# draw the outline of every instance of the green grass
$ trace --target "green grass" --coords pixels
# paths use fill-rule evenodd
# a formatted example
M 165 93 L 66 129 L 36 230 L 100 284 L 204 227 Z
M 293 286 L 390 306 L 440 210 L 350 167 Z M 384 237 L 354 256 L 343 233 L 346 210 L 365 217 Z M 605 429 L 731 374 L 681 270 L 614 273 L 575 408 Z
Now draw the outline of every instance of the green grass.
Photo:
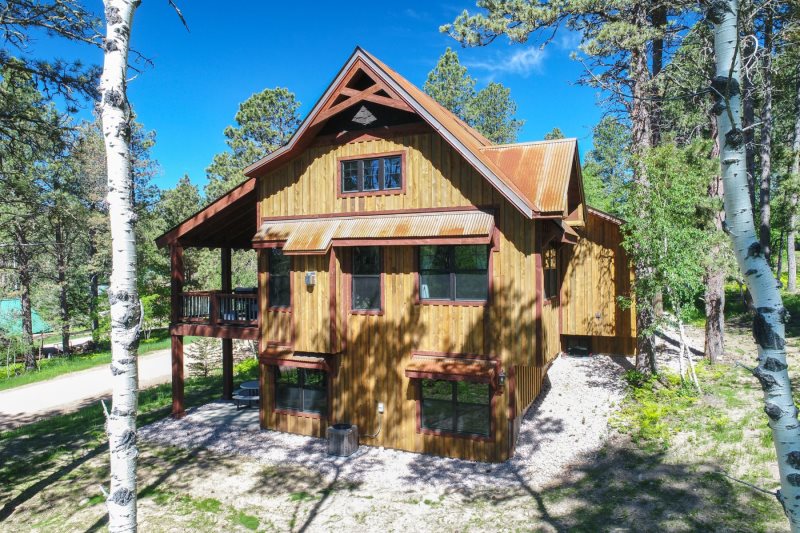
M 56 357 L 39 361 L 39 368 L 26 372 L 21 364 L 14 365 L 15 369 L 22 372 L 16 375 L 12 369 L 10 377 L 7 375 L 5 366 L 0 366 L 0 391 L 54 378 L 61 375 L 109 364 L 111 360 L 111 353 L 109 349 L 98 353 L 81 355 L 74 355 L 70 357 Z M 170 336 L 167 330 L 160 330 L 152 334 L 150 338 L 141 340 L 138 353 L 142 355 L 152 351 L 170 348 Z M 184 343 L 190 343 L 196 337 L 185 337 Z

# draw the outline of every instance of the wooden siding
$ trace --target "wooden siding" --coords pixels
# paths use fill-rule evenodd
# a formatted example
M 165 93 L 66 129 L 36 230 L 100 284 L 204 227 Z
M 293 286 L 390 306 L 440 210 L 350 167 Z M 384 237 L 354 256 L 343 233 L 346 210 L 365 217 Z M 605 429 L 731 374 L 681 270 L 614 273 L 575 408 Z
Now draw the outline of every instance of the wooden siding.
M 498 234 L 496 251 L 492 252 L 491 295 L 487 306 L 417 304 L 416 299 L 417 250 L 407 245 L 383 248 L 383 314 L 350 314 L 349 248 L 334 248 L 335 260 L 328 255 L 293 257 L 292 315 L 294 350 L 334 353 L 330 378 L 330 419 L 311 418 L 275 413 L 272 408 L 272 370 L 265 367 L 264 422 L 266 427 L 321 437 L 327 423 L 348 422 L 357 424 L 362 435 L 377 432 L 377 402 L 385 403 L 381 432 L 373 439 L 363 438 L 362 443 L 420 452 L 498 462 L 507 458 L 509 447 L 509 384 L 497 391 L 493 402 L 494 434 L 490 440 L 422 434 L 417 429 L 417 388 L 404 372 L 413 351 L 478 355 L 497 359 L 507 373 L 513 365 L 525 368 L 514 392 L 528 403 L 537 395 L 542 381 L 541 361 L 537 361 L 535 300 L 539 283 L 534 254 L 536 223 L 525 219 L 436 134 L 418 134 L 349 144 L 311 147 L 302 156 L 259 180 L 260 212 L 266 216 L 299 216 L 346 212 L 478 206 L 494 209 Z M 406 193 L 401 195 L 336 198 L 336 158 L 400 150 L 406 151 Z M 287 338 L 285 317 L 288 313 L 263 312 L 262 330 L 263 339 Z M 305 271 L 316 271 L 317 283 L 311 290 L 303 282 Z M 330 323 L 331 290 L 335 291 L 334 328 Z M 548 342 L 559 336 L 546 325 Z M 337 341 L 330 346 L 331 329 Z M 329 271 L 332 264 L 335 271 L 331 280 Z M 260 283 L 266 283 L 266 275 L 261 274 Z M 262 303 L 267 289 L 262 285 Z
M 576 246 L 562 247 L 560 260 L 564 267 L 561 291 L 562 317 L 562 335 L 591 337 L 592 350 L 598 352 L 632 354 L 635 343 L 635 323 L 632 309 L 623 310 L 617 301 L 618 296 L 630 296 L 631 280 L 631 270 L 622 245 L 622 237 L 619 225 L 590 212 L 585 229 L 581 231 L 581 238 Z

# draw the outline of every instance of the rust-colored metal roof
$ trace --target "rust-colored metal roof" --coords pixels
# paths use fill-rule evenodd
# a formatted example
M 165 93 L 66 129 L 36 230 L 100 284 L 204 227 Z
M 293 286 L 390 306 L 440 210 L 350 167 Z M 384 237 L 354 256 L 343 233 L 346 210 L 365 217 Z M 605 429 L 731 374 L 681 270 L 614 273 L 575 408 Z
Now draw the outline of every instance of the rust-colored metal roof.
M 457 381 L 464 380 L 483 382 L 493 382 L 496 372 L 496 365 L 494 361 L 451 357 L 431 357 L 414 355 L 405 368 L 405 376 L 414 379 L 440 379 Z
M 489 243 L 494 227 L 494 216 L 484 211 L 470 210 L 464 211 L 426 212 L 420 213 L 331 217 L 264 221 L 253 239 L 254 246 L 270 243 L 283 243 L 283 252 L 289 254 L 325 254 L 332 245 L 343 246 L 372 245 L 404 245 L 432 243 Z
M 563 213 L 567 208 L 567 192 L 577 156 L 577 140 L 573 138 L 536 142 L 482 147 L 481 151 L 497 165 L 511 179 L 526 198 L 539 207 L 542 213 Z

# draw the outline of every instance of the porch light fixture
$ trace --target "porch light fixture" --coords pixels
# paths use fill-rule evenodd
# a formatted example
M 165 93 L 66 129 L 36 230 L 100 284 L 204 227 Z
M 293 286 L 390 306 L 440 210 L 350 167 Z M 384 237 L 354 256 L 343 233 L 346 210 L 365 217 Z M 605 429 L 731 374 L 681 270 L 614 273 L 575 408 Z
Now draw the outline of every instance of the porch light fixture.
M 501 369 L 498 375 L 498 384 L 500 388 L 504 387 L 506 379 L 506 374 L 504 370 L 505 369 Z
M 305 275 L 305 285 L 311 287 L 313 287 L 316 283 L 316 272 L 306 272 Z

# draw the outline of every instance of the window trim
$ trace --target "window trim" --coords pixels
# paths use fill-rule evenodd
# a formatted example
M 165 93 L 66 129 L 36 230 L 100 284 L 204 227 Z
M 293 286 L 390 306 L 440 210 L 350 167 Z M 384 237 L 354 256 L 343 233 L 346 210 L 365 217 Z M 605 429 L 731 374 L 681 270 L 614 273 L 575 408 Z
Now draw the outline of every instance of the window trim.
M 267 307 L 267 311 L 272 312 L 278 312 L 291 313 L 293 309 L 293 299 L 294 277 L 292 269 L 293 264 L 292 257 L 288 254 L 289 262 L 289 271 L 288 275 L 289 283 L 289 302 L 288 306 L 273 306 L 270 301 L 270 279 L 272 275 L 270 271 L 271 267 L 270 254 L 274 249 L 280 249 L 283 254 L 281 246 L 267 248 L 266 259 L 266 280 L 265 287 Z
M 345 255 L 346 269 L 346 283 L 345 287 L 347 300 L 346 307 L 348 314 L 353 315 L 364 315 L 383 316 L 385 313 L 385 246 L 375 246 L 379 249 L 380 273 L 380 309 L 353 309 L 352 305 L 353 287 L 353 273 L 354 263 L 353 259 L 354 247 L 349 247 Z
M 498 395 L 498 390 L 494 383 L 489 383 L 489 433 L 487 436 L 475 434 L 459 433 L 442 430 L 426 428 L 422 426 L 422 379 L 414 379 L 414 384 L 416 400 L 416 428 L 418 434 L 462 439 L 483 442 L 496 442 L 496 399 Z M 448 381 L 474 381 L 466 379 L 445 380 Z
M 344 198 L 374 196 L 397 195 L 406 193 L 407 178 L 406 165 L 406 150 L 393 151 L 345 156 L 337 157 L 336 164 L 336 175 L 335 184 L 336 198 Z M 366 160 L 391 157 L 400 155 L 401 161 L 401 187 L 392 189 L 367 190 L 350 192 L 342 191 L 342 163 L 347 161 L 360 160 Z
M 331 375 L 328 371 L 321 369 L 316 369 L 293 365 L 270 365 L 272 377 L 271 379 L 272 389 L 271 393 L 272 407 L 272 412 L 276 414 L 288 415 L 316 419 L 329 418 L 331 407 L 331 382 L 330 384 Z M 325 389 L 326 401 L 326 411 L 321 413 L 309 411 L 281 408 L 277 406 L 277 399 L 278 371 L 281 367 L 292 368 L 302 371 L 310 370 L 322 372 L 325 376 L 326 390 Z
M 493 278 L 494 252 L 499 251 L 499 236 L 497 228 L 495 228 L 491 241 L 487 246 L 488 259 L 487 268 L 488 281 L 486 298 L 481 300 L 469 299 L 460 300 L 454 299 L 423 299 L 421 296 L 421 271 L 420 266 L 421 254 L 419 245 L 414 247 L 415 275 L 415 303 L 418 305 L 442 305 L 455 306 L 482 307 L 489 306 L 491 302 L 493 287 Z M 460 244 L 444 245 L 430 244 L 433 246 L 450 246 L 448 247 L 463 246 Z M 462 244 L 465 245 L 473 245 L 471 244 Z
M 542 296 L 545 303 L 550 303 L 560 297 L 559 276 L 560 278 L 559 267 L 559 250 L 549 242 L 544 245 L 542 252 L 542 267 L 541 271 L 542 275 Z M 547 271 L 555 271 L 555 287 L 552 295 L 547 296 Z M 545 267 L 546 260 L 545 256 L 548 250 L 552 250 L 554 255 L 555 267 L 551 269 Z

